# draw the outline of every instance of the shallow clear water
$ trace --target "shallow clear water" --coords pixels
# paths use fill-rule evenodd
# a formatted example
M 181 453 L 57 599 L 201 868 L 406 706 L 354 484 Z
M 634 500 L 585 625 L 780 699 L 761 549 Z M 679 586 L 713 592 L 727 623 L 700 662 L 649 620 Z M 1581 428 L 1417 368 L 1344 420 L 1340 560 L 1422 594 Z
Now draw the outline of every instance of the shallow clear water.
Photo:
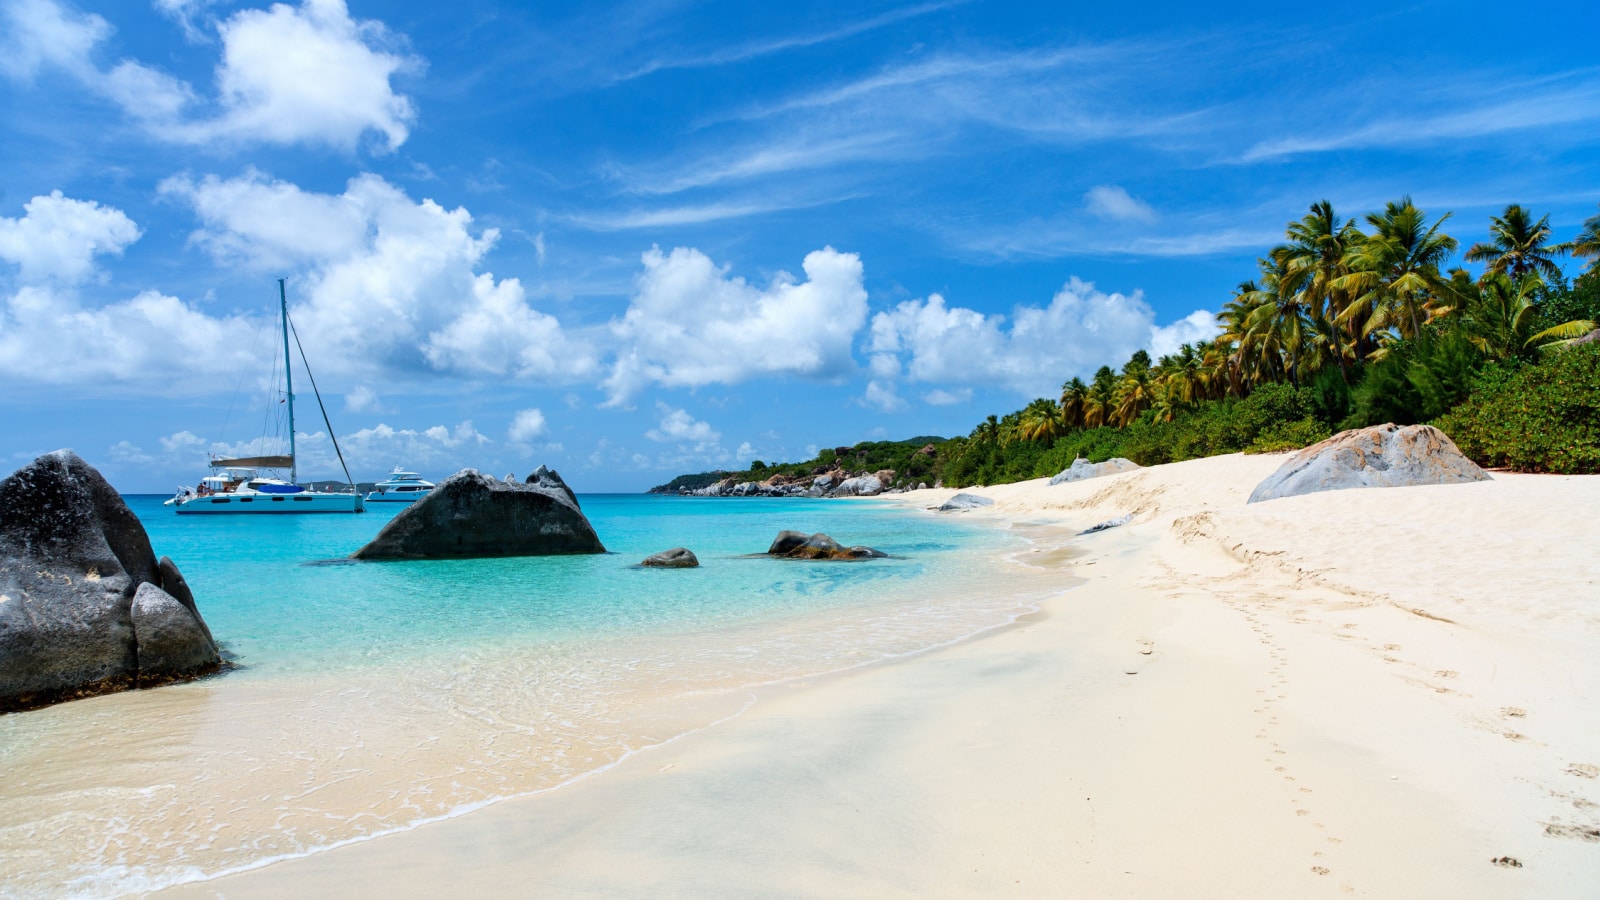
M 713 628 L 723 624 L 853 603 L 924 577 L 948 563 L 940 556 L 999 539 L 993 532 L 868 504 L 790 499 L 696 500 L 645 495 L 585 495 L 580 503 L 610 552 L 605 555 L 316 565 L 348 556 L 399 511 L 398 505 L 377 504 L 365 515 L 179 517 L 153 497 L 129 497 L 159 553 L 174 557 L 194 590 L 209 625 L 253 676 L 296 670 L 325 670 L 367 665 L 371 659 L 397 660 L 484 642 L 576 638 Z M 821 565 L 754 558 L 784 528 L 827 532 L 846 544 L 867 543 L 893 555 L 889 560 Z M 647 555 L 676 546 L 689 546 L 702 562 L 696 571 L 660 571 L 634 565 Z
M 113 895 L 204 877 L 409 827 L 501 799 L 550 788 L 744 708 L 752 685 L 843 669 L 919 651 L 1003 624 L 1032 606 L 1001 558 L 1023 542 L 1003 530 L 877 503 L 783 499 L 697 500 L 640 495 L 587 495 L 579 499 L 610 553 L 590 556 L 358 564 L 337 562 L 370 538 L 399 509 L 380 505 L 366 515 L 179 517 L 157 497 L 129 497 L 157 551 L 178 561 L 214 634 L 240 666 L 221 676 L 156 690 L 110 695 L 0 719 L 0 896 Z M 866 544 L 892 554 L 892 559 L 827 563 L 752 558 L 785 529 L 826 532 L 846 544 Z M 652 570 L 635 565 L 646 555 L 676 546 L 690 547 L 702 564 L 694 570 Z

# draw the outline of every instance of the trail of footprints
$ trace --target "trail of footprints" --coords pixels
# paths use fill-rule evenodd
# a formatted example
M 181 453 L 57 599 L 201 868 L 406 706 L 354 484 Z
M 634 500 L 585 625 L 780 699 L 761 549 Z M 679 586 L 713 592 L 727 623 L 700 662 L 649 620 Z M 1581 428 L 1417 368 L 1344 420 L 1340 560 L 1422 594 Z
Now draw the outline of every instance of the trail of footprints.
M 1286 653 L 1257 611 L 1282 604 L 1283 596 L 1254 595 L 1244 599 L 1224 585 L 1228 578 L 1212 578 L 1205 591 L 1242 614 L 1261 644 L 1268 648 L 1270 685 L 1256 691 L 1261 705 L 1252 710 L 1263 719 L 1254 736 L 1270 751 L 1262 759 L 1295 790 L 1287 794 L 1298 818 L 1309 819 L 1311 828 L 1324 832 L 1327 828 L 1301 800 L 1309 800 L 1314 789 L 1297 783 L 1289 765 L 1288 752 L 1272 736 L 1271 729 L 1278 725 L 1277 704 L 1287 698 Z M 1403 647 L 1393 643 L 1377 644 L 1357 633 L 1359 623 L 1345 622 L 1332 629 L 1334 638 L 1364 643 L 1386 663 L 1413 669 L 1416 665 L 1400 657 Z M 1461 674 L 1454 669 L 1438 669 L 1422 677 L 1400 676 L 1407 682 L 1437 693 L 1471 699 L 1449 684 Z M 1528 711 L 1517 706 L 1500 707 L 1496 720 L 1483 725 L 1511 741 L 1522 742 L 1529 738 L 1509 725 L 1511 721 L 1527 719 Z M 1590 825 L 1567 824 L 1559 820 L 1543 823 L 1545 836 L 1600 842 L 1600 830 Z M 1166 589 L 1175 598 L 1188 587 L 1169 566 L 1160 565 L 1167 577 L 1147 579 L 1147 586 Z M 1588 763 L 1570 763 L 1562 774 L 1570 778 L 1589 779 L 1600 778 L 1600 766 Z M 1552 795 L 1571 800 L 1573 806 L 1587 813 L 1596 805 L 1576 796 L 1555 789 Z M 1314 851 L 1311 871 L 1322 877 L 1332 873 L 1322 862 L 1323 851 Z M 1289 609 L 1289 621 L 1296 625 L 1311 624 L 1304 607 Z M 1495 865 L 1508 868 L 1522 868 L 1521 862 L 1509 856 L 1490 860 Z M 1332 846 L 1343 842 L 1340 838 L 1326 834 L 1325 841 Z M 1355 888 L 1347 882 L 1340 885 L 1345 892 L 1354 892 Z
M 1261 703 L 1252 711 L 1263 719 L 1255 735 L 1269 751 L 1262 759 L 1285 783 L 1286 795 L 1296 817 L 1308 820 L 1310 827 L 1319 833 L 1326 844 L 1337 845 L 1343 842 L 1339 837 L 1326 834 L 1326 824 L 1318 819 L 1308 805 L 1314 792 L 1313 788 L 1299 783 L 1291 768 L 1288 751 L 1276 740 L 1272 740 L 1272 730 L 1279 724 L 1276 705 L 1287 697 L 1286 650 L 1276 640 L 1271 630 L 1255 610 L 1262 607 L 1269 598 L 1256 598 L 1254 603 L 1235 600 L 1225 601 L 1243 616 L 1261 644 L 1267 648 L 1270 663 L 1266 671 L 1270 679 L 1267 687 L 1256 691 Z M 1328 876 L 1333 872 L 1325 863 L 1323 850 L 1314 850 L 1311 854 L 1310 871 L 1319 876 Z M 1293 613 L 1293 621 L 1297 624 L 1305 622 L 1300 611 Z M 1354 892 L 1354 886 L 1347 882 L 1339 886 L 1346 892 Z

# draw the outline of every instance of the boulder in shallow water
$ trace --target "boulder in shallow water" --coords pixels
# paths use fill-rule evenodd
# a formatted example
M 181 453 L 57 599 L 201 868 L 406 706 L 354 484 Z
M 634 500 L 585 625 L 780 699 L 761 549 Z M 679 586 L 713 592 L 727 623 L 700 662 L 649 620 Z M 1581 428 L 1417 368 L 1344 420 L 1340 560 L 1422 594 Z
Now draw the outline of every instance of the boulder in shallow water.
M 1112 458 L 1100 463 L 1091 463 L 1086 459 L 1078 458 L 1066 469 L 1051 478 L 1048 484 L 1056 485 L 1116 474 L 1141 468 L 1138 464 L 1124 458 Z
M 188 607 L 157 585 L 147 582 L 140 585 L 131 603 L 131 620 L 136 644 L 138 685 L 143 686 L 171 681 L 217 665 L 218 651 L 207 631 Z
M 116 492 L 95 469 L 69 450 L 41 456 L 0 482 L 0 711 L 23 709 L 68 699 L 197 676 L 219 669 L 222 659 L 175 564 L 164 558 L 158 563 L 142 525 Z M 154 647 L 178 642 L 189 649 L 154 665 L 148 673 L 141 668 L 141 641 L 149 639 Z M 136 597 L 152 591 L 166 597 L 173 607 L 161 607 L 159 621 L 135 613 Z
M 940 511 L 956 511 L 972 509 L 993 505 L 995 501 L 991 498 L 979 495 L 967 493 L 957 493 L 936 509 Z
M 553 472 L 545 469 L 534 482 L 506 482 L 467 468 L 447 478 L 425 496 L 396 515 L 372 541 L 352 554 L 352 558 L 367 560 L 492 557 L 605 553 L 605 549 L 566 484 Z
M 678 547 L 652 555 L 643 560 L 640 565 L 647 567 L 672 568 L 687 568 L 698 567 L 698 560 L 694 553 L 686 548 Z
M 1249 503 L 1330 490 L 1465 483 L 1490 480 L 1489 475 L 1462 454 L 1450 438 L 1439 430 L 1427 425 L 1400 426 L 1391 424 L 1346 431 L 1295 453 L 1252 491 Z
M 791 559 L 830 560 L 843 560 L 877 558 L 884 558 L 888 555 L 870 547 L 860 546 L 846 548 L 828 535 L 821 533 L 806 535 L 800 532 L 786 530 L 781 532 L 769 547 L 768 555 Z

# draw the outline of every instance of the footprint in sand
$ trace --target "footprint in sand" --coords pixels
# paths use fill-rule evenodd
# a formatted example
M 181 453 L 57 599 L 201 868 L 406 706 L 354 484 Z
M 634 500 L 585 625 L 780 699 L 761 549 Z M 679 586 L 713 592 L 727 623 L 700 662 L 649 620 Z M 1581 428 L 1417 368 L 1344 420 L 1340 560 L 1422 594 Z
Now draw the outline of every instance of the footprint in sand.
M 1321 866 L 1312 866 L 1311 871 L 1319 875 L 1326 875 L 1330 874 L 1330 870 L 1328 868 Z
M 1503 716 L 1517 718 L 1524 718 L 1527 714 L 1526 710 L 1518 707 L 1503 707 L 1500 711 Z
M 1591 764 L 1575 763 L 1569 765 L 1565 773 L 1575 775 L 1580 777 L 1593 779 L 1600 776 L 1600 767 Z
M 1590 827 L 1557 823 L 1545 823 L 1545 836 L 1570 838 L 1593 843 L 1600 843 L 1600 829 Z
M 1137 640 L 1138 646 L 1138 652 L 1142 655 L 1152 655 L 1154 647 L 1154 642 L 1146 639 Z
M 1438 670 L 1433 674 L 1437 677 L 1442 678 L 1454 678 L 1458 676 L 1459 672 L 1455 670 Z

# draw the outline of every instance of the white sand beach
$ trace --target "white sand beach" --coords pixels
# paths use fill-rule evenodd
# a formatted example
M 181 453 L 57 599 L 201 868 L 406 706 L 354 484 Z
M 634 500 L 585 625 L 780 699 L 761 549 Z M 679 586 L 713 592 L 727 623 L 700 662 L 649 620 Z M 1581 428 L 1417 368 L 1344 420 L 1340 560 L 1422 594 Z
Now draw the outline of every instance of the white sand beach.
M 1245 505 L 1252 488 L 1283 461 L 1279 456 L 1223 456 L 1053 487 L 1042 480 L 975 490 L 997 503 L 958 515 L 1020 530 L 1035 542 L 1012 586 L 1060 588 L 1042 612 L 999 632 L 890 664 L 760 690 L 745 713 L 643 752 L 568 786 L 396 834 L 165 892 L 171 896 L 675 896 L 1380 897 L 1587 897 L 1600 882 L 1600 622 L 1600 478 L 1496 474 L 1492 482 L 1451 486 L 1340 491 Z M 888 501 L 932 507 L 954 491 L 919 491 Z M 1131 524 L 1080 538 L 1081 529 L 1130 512 Z

